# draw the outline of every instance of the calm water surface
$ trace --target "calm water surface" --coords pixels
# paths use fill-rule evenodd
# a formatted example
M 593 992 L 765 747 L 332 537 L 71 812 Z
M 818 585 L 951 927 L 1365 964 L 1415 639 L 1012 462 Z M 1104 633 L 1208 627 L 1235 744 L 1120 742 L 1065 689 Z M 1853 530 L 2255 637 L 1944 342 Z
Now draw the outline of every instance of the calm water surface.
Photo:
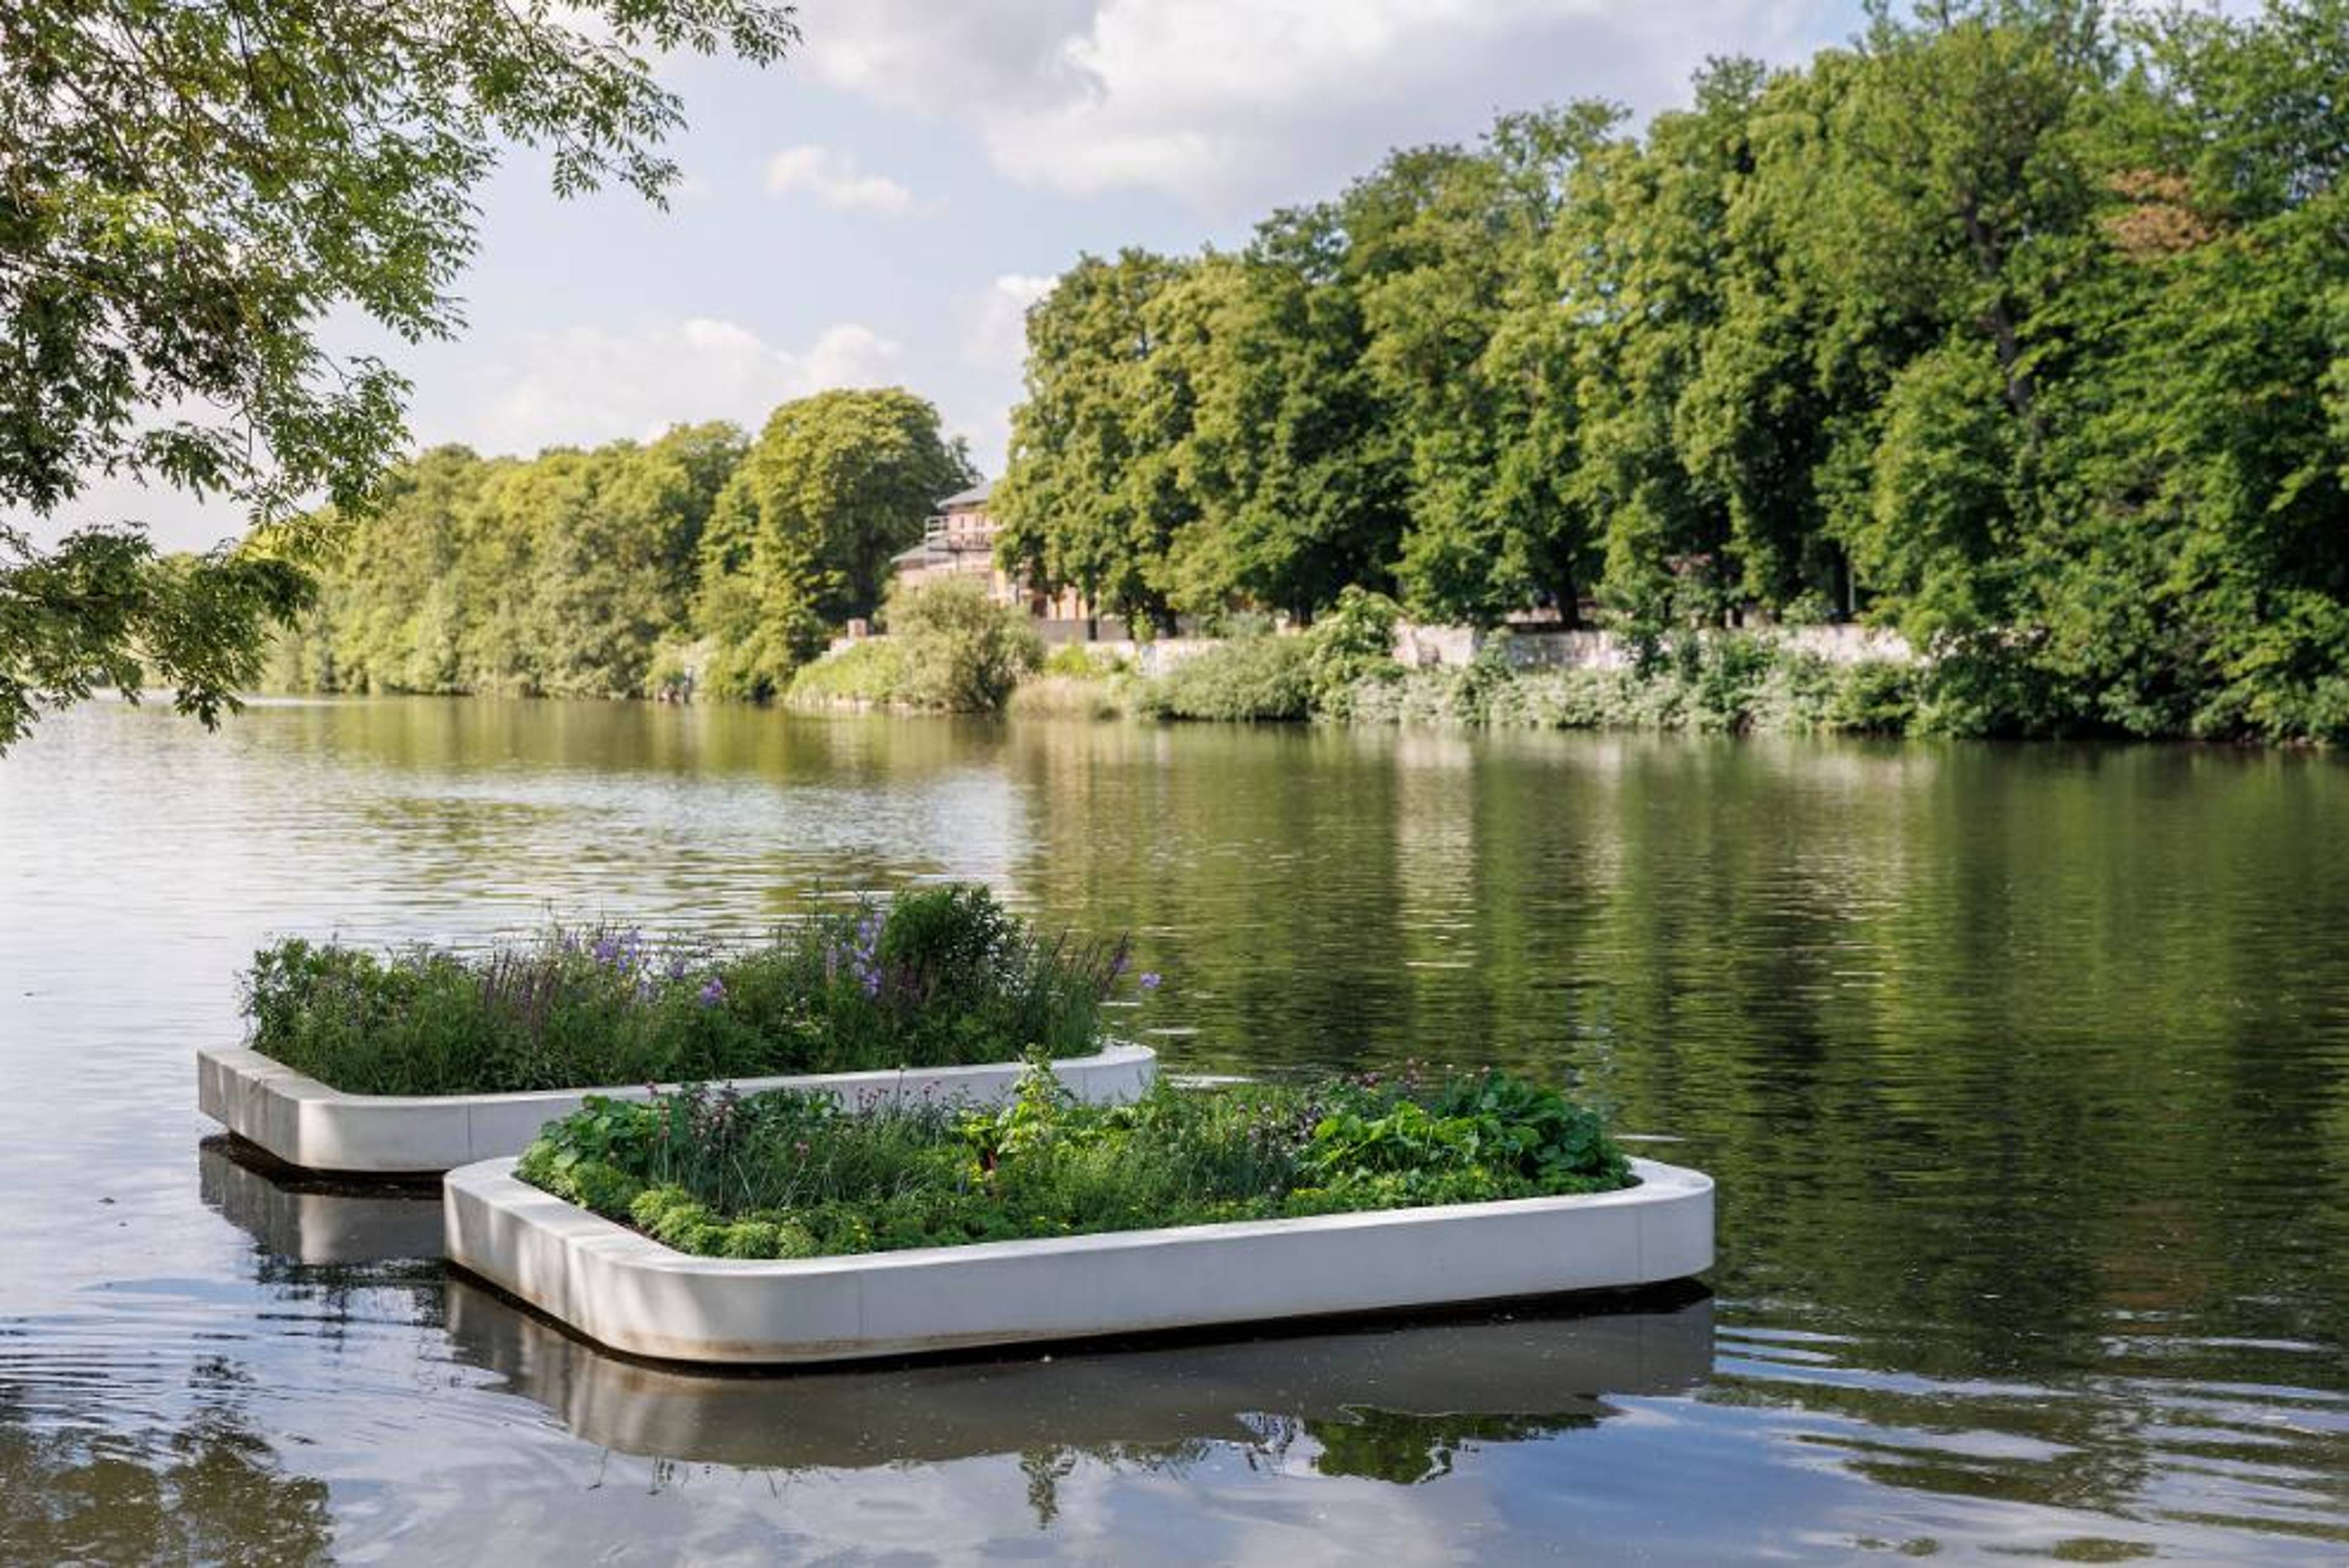
M 2317 757 L 2203 752 L 975 726 L 615 706 L 413 701 L 258 707 L 214 737 L 160 713 L 93 706 L 48 723 L 0 773 L 0 1561 L 1275 1564 L 1976 1561 L 2349 1563 L 2349 763 Z M 1722 1260 L 1705 1292 L 1463 1321 L 788 1378 L 701 1379 L 605 1358 L 443 1271 L 433 1205 L 395 1195 L 288 1191 L 201 1141 L 191 1053 L 237 1037 L 234 971 L 273 933 L 480 940 L 556 911 L 748 931 L 823 897 L 926 877 L 981 877 L 1048 922 L 1133 932 L 1166 988 L 1123 1022 L 1183 1067 L 1492 1062 L 1562 1076 L 1722 1184 Z

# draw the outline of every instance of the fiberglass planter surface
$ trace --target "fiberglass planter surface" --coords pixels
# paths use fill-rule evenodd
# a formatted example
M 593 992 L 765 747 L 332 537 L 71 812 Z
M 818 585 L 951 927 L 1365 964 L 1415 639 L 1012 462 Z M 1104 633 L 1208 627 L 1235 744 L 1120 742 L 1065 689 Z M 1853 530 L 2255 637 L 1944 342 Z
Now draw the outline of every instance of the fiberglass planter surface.
M 234 1133 L 288 1164 L 312 1170 L 383 1175 L 438 1173 L 477 1161 L 521 1154 L 546 1123 L 575 1113 L 589 1096 L 642 1101 L 653 1091 L 644 1085 L 498 1094 L 401 1096 L 345 1094 L 248 1048 L 199 1051 L 198 1085 L 200 1109 Z M 919 1100 L 995 1102 L 1007 1097 L 1027 1068 L 1019 1062 L 732 1080 L 744 1095 L 780 1088 L 827 1094 L 850 1108 Z M 1113 1043 L 1099 1054 L 1053 1062 L 1051 1070 L 1071 1092 L 1088 1103 L 1112 1104 L 1137 1098 L 1155 1076 L 1156 1056 L 1148 1047 Z
M 512 1160 L 492 1160 L 450 1171 L 443 1182 L 449 1258 L 595 1341 L 619 1351 L 657 1359 L 722 1364 L 811 1363 L 1220 1324 L 1372 1312 L 1657 1283 L 1701 1273 L 1713 1262 L 1713 1182 L 1697 1170 L 1633 1159 L 1638 1186 L 1615 1192 L 1185 1227 L 789 1261 L 731 1261 L 686 1255 L 517 1179 Z

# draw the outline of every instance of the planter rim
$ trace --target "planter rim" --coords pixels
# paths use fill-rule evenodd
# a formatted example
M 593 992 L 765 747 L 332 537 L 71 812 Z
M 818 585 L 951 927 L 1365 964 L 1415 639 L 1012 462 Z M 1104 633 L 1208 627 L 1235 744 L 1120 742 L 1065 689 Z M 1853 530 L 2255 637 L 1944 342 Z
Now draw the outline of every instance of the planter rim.
M 519 1157 L 488 1160 L 452 1169 L 444 1177 L 444 1191 L 460 1188 L 506 1205 L 551 1206 L 607 1260 L 631 1268 L 735 1278 L 792 1279 L 840 1273 L 930 1269 L 959 1260 L 979 1261 L 1130 1251 L 1197 1242 L 1426 1225 L 1473 1214 L 1535 1214 L 1605 1210 L 1713 1192 L 1713 1178 L 1692 1168 L 1631 1158 L 1636 1184 L 1615 1190 L 1159 1227 L 792 1259 L 758 1260 L 727 1259 L 679 1251 L 642 1232 L 526 1182 L 514 1174 Z
M 523 1105 L 590 1096 L 642 1099 L 650 1089 L 667 1094 L 690 1084 L 733 1087 L 747 1095 L 796 1087 L 895 1089 L 910 1080 L 948 1079 L 957 1075 L 972 1077 L 1026 1067 L 1022 1061 L 984 1062 L 773 1075 L 755 1078 L 731 1077 L 512 1091 L 470 1091 L 439 1095 L 387 1095 L 339 1090 L 251 1046 L 198 1048 L 198 1058 L 264 1070 L 281 1092 L 297 1096 L 401 1109 L 458 1105 Z M 1156 1061 L 1154 1048 L 1112 1038 L 1099 1052 L 1051 1061 L 1055 1074 L 1086 1064 L 1118 1065 Z
M 544 1124 L 578 1109 L 589 1096 L 637 1101 L 678 1085 L 640 1084 L 433 1096 L 374 1095 L 339 1090 L 248 1046 L 200 1048 L 196 1054 L 199 1108 L 234 1134 L 283 1162 L 305 1170 L 367 1175 L 435 1175 L 481 1159 L 521 1154 Z M 1013 1061 L 713 1080 L 749 1094 L 784 1089 L 826 1094 L 852 1108 L 882 1100 L 1000 1098 L 1026 1070 L 1024 1063 Z M 1081 1099 L 1112 1102 L 1129 1099 L 1144 1090 L 1156 1074 L 1156 1053 L 1150 1047 L 1112 1038 L 1099 1053 L 1053 1061 L 1053 1069 Z
M 1297 1319 L 1324 1318 L 1661 1284 L 1702 1273 L 1713 1264 L 1714 1183 L 1700 1171 L 1634 1158 L 1638 1186 L 1607 1192 L 1125 1231 L 792 1260 L 733 1260 L 689 1255 L 520 1180 L 509 1158 L 453 1168 L 442 1180 L 449 1260 L 599 1345 L 648 1360 L 744 1366 L 840 1362 Z

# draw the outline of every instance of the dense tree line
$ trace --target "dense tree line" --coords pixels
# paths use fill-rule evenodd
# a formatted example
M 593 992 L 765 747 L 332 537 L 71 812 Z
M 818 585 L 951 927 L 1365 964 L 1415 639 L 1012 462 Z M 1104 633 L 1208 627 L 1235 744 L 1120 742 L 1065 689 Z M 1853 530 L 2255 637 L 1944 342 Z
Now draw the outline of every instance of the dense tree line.
M 714 695 L 766 698 L 823 645 L 829 627 L 875 609 L 887 585 L 889 556 L 917 539 L 936 499 L 970 483 L 961 447 L 942 438 L 934 407 L 897 389 L 827 392 L 780 407 L 755 441 L 727 423 L 677 428 L 656 441 L 548 452 L 532 459 L 482 458 L 461 447 L 437 448 L 395 469 L 365 524 L 339 532 L 347 545 L 324 571 L 316 607 L 280 642 L 275 661 L 279 683 L 305 690 L 636 696 L 691 677 Z
M 1311 618 L 1350 584 L 1394 594 L 1420 617 L 1491 622 L 1533 606 L 1638 629 L 1855 617 L 1896 626 L 1933 656 L 1933 711 L 1953 730 L 2349 736 L 2349 0 L 2273 0 L 2254 18 L 2185 10 L 2114 15 L 2075 0 L 1947 0 L 1903 20 L 1879 11 L 1860 38 L 1790 70 L 1719 60 L 1697 78 L 1692 102 L 1634 132 L 1614 107 L 1588 103 L 1501 118 L 1478 145 L 1400 151 L 1331 201 L 1273 214 L 1242 251 L 1083 259 L 1030 315 L 1028 386 L 998 504 L 1007 559 L 1145 624 L 1259 606 Z

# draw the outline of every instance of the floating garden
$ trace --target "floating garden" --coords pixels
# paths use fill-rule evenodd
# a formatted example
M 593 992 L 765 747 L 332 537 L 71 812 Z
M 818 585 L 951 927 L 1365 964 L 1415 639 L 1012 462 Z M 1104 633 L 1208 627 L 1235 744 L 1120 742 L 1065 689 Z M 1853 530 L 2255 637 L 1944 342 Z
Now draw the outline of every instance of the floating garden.
M 1629 1163 L 1595 1115 L 1548 1089 L 1495 1074 L 1436 1083 L 1330 1077 L 1299 1083 L 1179 1087 L 1162 1082 L 1131 1105 L 1081 1104 L 1040 1060 L 999 1107 L 903 1102 L 853 1115 L 828 1097 L 785 1091 L 750 1096 L 693 1087 L 637 1103 L 597 1099 L 543 1130 L 514 1169 L 520 1179 L 687 1254 L 737 1259 L 814 1258 L 1139 1230 L 1609 1192 L 1634 1185 Z
M 978 886 L 926 888 L 819 914 L 748 947 L 647 939 L 640 929 L 554 928 L 525 943 L 476 953 L 415 946 L 385 956 L 337 943 L 289 939 L 258 953 L 243 987 L 253 1051 L 339 1092 L 372 1096 L 460 1096 L 603 1085 L 743 1079 L 1089 1055 L 1105 1045 L 1105 1005 L 1122 988 L 1150 989 L 1156 977 L 1131 974 L 1126 943 L 1043 936 Z

